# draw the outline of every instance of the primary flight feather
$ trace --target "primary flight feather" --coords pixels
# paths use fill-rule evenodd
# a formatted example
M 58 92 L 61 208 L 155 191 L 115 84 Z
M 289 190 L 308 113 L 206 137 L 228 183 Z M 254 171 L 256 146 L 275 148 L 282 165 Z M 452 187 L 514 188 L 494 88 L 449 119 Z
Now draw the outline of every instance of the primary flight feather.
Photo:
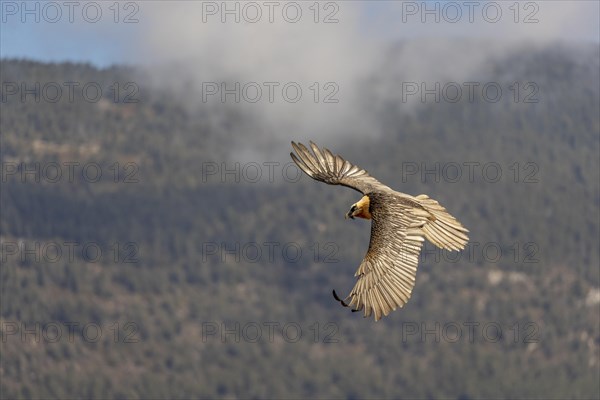
M 334 296 L 345 306 L 354 307 L 354 311 L 363 310 L 365 318 L 373 314 L 376 321 L 407 302 L 414 286 L 419 255 L 424 237 L 440 248 L 450 250 L 462 250 L 468 242 L 467 230 L 436 201 L 425 195 L 413 196 L 395 191 L 371 176 L 365 170 L 310 142 L 311 151 L 303 144 L 291 142 L 295 153 L 290 153 L 293 160 L 301 170 L 313 179 L 333 185 L 344 185 L 360 192 L 364 195 L 357 203 L 353 204 L 346 216 L 352 219 L 358 217 L 372 220 L 371 233 L 369 248 L 355 275 L 357 279 L 355 286 L 347 297 L 348 303 L 340 300 L 334 291 Z

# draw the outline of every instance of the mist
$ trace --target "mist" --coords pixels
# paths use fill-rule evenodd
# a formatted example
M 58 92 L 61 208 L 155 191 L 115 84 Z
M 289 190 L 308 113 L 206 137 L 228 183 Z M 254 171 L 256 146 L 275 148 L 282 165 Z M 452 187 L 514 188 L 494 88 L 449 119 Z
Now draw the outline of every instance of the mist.
M 210 126 L 219 127 L 233 112 L 245 122 L 231 126 L 230 135 L 251 140 L 240 140 L 237 157 L 250 158 L 266 149 L 276 149 L 292 140 L 318 139 L 327 143 L 356 135 L 376 137 L 382 132 L 375 107 L 386 102 L 398 102 L 398 110 L 409 112 L 422 102 L 420 96 L 403 93 L 417 85 L 433 87 L 437 83 L 454 82 L 458 83 L 494 79 L 492 65 L 516 50 L 555 46 L 557 42 L 580 43 L 593 38 L 598 29 L 592 16 L 597 4 L 578 3 L 567 6 L 543 3 L 537 8 L 510 9 L 503 4 L 495 18 L 489 7 L 485 13 L 460 6 L 460 21 L 455 10 L 437 3 L 437 14 L 427 14 L 427 10 L 436 10 L 414 2 L 371 4 L 365 2 L 281 3 L 271 7 L 259 2 L 242 3 L 186 2 L 165 5 L 161 3 L 145 7 L 145 17 L 151 22 L 136 50 L 159 86 L 175 90 L 186 99 L 191 112 L 206 115 Z M 401 86 L 403 81 L 412 82 L 413 86 Z

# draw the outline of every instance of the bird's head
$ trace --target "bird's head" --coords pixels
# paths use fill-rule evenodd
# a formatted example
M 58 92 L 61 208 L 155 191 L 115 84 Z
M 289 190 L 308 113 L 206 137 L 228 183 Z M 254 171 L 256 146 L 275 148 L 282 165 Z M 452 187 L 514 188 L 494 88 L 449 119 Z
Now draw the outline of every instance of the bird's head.
M 353 219 L 356 217 L 367 219 L 371 219 L 371 215 L 369 211 L 370 200 L 368 196 L 363 196 L 360 201 L 352 205 L 349 211 L 345 216 L 346 220 L 348 218 Z

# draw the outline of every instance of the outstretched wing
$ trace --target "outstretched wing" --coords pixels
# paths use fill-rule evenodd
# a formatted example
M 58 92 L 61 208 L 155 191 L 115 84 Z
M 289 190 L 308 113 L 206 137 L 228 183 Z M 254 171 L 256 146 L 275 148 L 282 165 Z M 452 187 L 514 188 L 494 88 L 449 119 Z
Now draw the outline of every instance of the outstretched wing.
M 334 155 L 327 149 L 319 149 L 311 140 L 310 144 L 313 154 L 302 144 L 293 142 L 291 143 L 297 155 L 290 153 L 291 157 L 301 170 L 314 179 L 332 185 L 343 185 L 354 189 L 364 194 L 376 191 L 384 191 L 392 189 L 370 176 L 367 171 L 345 160 L 340 155 Z
M 369 248 L 355 275 L 358 279 L 354 287 L 348 296 L 349 304 L 359 310 L 364 308 L 364 316 L 368 317 L 373 313 L 377 322 L 383 315 L 387 316 L 391 311 L 403 306 L 409 299 L 414 286 L 419 255 L 424 239 L 423 227 L 432 215 L 419 207 L 415 207 L 413 202 L 402 197 L 380 193 L 370 195 L 372 220 L 371 235 Z
M 464 248 L 468 242 L 468 229 L 464 228 L 460 222 L 454 217 L 448 213 L 446 209 L 435 200 L 428 197 L 427 195 L 422 194 L 415 197 L 424 209 L 433 215 L 429 222 L 423 228 L 425 237 L 439 248 L 450 250 L 460 250 Z

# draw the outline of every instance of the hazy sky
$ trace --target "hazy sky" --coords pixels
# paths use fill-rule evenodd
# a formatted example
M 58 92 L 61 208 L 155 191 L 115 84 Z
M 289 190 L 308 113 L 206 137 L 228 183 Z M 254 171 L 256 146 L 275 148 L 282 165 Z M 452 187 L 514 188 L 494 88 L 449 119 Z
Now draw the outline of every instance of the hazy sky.
M 498 59 L 518 46 L 547 45 L 553 41 L 599 43 L 599 1 L 480 2 L 342 1 L 253 2 L 173 1 L 117 2 L 110 0 L 93 2 L 40 2 L 2 1 L 1 56 L 6 57 L 23 57 L 46 61 L 70 61 L 89 62 L 98 66 L 123 63 L 142 66 L 150 72 L 154 82 L 175 92 L 195 112 L 209 110 L 206 121 L 220 127 L 232 108 L 254 122 L 234 125 L 232 135 L 251 135 L 256 148 L 263 147 L 256 138 L 287 137 L 292 131 L 297 139 L 318 135 L 351 135 L 357 132 L 377 134 L 381 129 L 376 112 L 369 112 L 375 103 L 389 101 L 409 109 L 401 100 L 395 81 L 406 80 L 414 82 L 449 81 L 464 82 L 479 79 L 490 59 Z M 223 81 L 231 88 L 238 83 L 245 101 L 237 102 L 231 95 L 223 101 Z M 397 52 L 389 52 L 390 45 L 408 39 Z M 253 102 L 257 92 L 261 91 L 260 101 Z M 292 98 L 301 92 L 301 101 Z M 274 100 L 268 99 L 272 88 Z
M 242 40 L 256 52 L 280 51 L 284 54 L 307 52 L 313 57 L 311 43 L 323 49 L 328 45 L 353 47 L 358 39 L 372 46 L 397 39 L 421 37 L 487 37 L 520 40 L 543 40 L 554 39 L 599 42 L 599 1 L 539 1 L 535 2 L 497 1 L 427 1 L 384 1 L 320 2 L 316 8 L 313 1 L 283 2 L 245 2 L 227 1 L 226 10 L 221 1 L 141 1 L 133 2 L 99 1 L 93 2 L 11 1 L 1 0 L 0 53 L 2 57 L 22 57 L 46 61 L 82 61 L 104 66 L 114 63 L 144 64 L 212 51 L 214 47 L 237 48 Z

